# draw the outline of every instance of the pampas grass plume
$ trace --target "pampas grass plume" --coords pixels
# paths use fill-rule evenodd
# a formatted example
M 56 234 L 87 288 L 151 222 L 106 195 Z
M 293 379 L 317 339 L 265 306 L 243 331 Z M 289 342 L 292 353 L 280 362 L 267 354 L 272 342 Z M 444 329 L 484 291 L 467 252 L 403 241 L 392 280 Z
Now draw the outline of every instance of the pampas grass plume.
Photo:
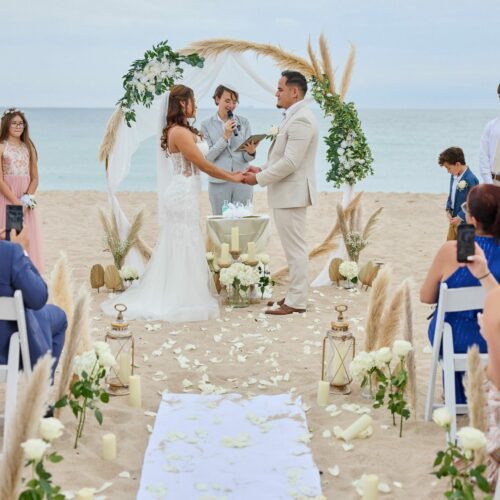
M 369 303 L 366 326 L 365 327 L 366 334 L 365 341 L 365 351 L 369 352 L 375 350 L 377 346 L 383 315 L 388 294 L 388 290 L 393 272 L 389 266 L 385 266 L 379 273 L 373 283 L 372 290 L 370 296 Z
M 53 360 L 49 353 L 39 359 L 34 369 L 32 375 L 28 380 L 27 374 L 23 375 L 24 379 L 20 384 L 22 389 L 17 401 L 16 410 L 9 429 L 7 441 L 4 445 L 4 451 L 0 468 L 0 499 L 5 500 L 14 500 L 18 499 L 18 493 L 24 462 L 24 455 L 21 444 L 27 440 L 36 437 L 41 418 L 44 416 L 49 396 L 51 367 Z
M 404 280 L 404 316 L 403 337 L 414 346 L 413 306 L 411 296 L 411 284 L 409 279 Z M 406 361 L 408 376 L 408 387 L 409 401 L 414 413 L 415 419 L 417 414 L 417 389 L 416 362 L 415 351 L 413 350 L 407 354 Z
M 68 261 L 66 253 L 62 252 L 51 273 L 49 280 L 49 301 L 59 307 L 65 312 L 68 322 L 68 327 L 65 336 L 65 343 L 71 338 L 71 327 L 73 312 L 73 297 L 74 293 L 72 271 Z
M 394 293 L 389 304 L 384 313 L 381 323 L 381 330 L 379 338 L 378 348 L 385 347 L 392 347 L 395 339 L 397 337 L 401 330 L 402 319 L 405 288 L 405 284 L 403 281 L 398 287 Z

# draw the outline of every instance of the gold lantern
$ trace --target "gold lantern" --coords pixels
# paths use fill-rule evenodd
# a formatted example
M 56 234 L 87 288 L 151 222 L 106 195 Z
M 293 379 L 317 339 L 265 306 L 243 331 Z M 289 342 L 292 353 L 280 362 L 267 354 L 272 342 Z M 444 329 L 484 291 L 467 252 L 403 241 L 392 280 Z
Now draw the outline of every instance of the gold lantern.
M 352 380 L 349 369 L 350 364 L 355 354 L 355 339 L 353 335 L 349 330 L 349 324 L 344 315 L 348 308 L 346 305 L 339 305 L 334 308 L 338 313 L 338 319 L 331 323 L 331 330 L 327 331 L 323 343 L 321 380 L 326 380 L 330 383 L 331 391 L 335 394 L 348 394 L 352 391 L 349 386 Z
M 109 369 L 106 379 L 108 386 L 108 392 L 112 395 L 125 395 L 129 393 L 129 378 L 133 373 L 135 352 L 133 335 L 128 328 L 128 323 L 124 320 L 123 314 L 128 308 L 123 304 L 116 304 L 114 307 L 118 314 L 116 319 L 111 324 L 111 330 L 106 333 L 105 340 L 109 345 L 112 353 L 115 357 L 117 364 Z

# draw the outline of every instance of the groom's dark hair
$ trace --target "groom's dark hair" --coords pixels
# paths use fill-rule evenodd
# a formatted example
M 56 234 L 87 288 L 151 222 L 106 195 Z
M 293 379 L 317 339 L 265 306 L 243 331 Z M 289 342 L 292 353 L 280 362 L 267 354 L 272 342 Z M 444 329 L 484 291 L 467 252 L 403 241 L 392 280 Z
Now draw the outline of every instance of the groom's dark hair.
M 298 87 L 301 91 L 304 96 L 307 92 L 308 89 L 306 77 L 301 73 L 297 71 L 286 70 L 281 73 L 281 77 L 282 76 L 286 78 L 286 85 L 290 87 L 290 86 L 294 86 Z

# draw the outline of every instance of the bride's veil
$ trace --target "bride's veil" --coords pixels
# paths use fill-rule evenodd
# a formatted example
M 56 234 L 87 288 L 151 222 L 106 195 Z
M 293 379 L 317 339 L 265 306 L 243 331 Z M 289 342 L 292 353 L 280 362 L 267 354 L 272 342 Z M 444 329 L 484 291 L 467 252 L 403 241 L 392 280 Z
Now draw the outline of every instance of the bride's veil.
M 161 146 L 161 137 L 166 124 L 166 118 L 170 92 L 166 92 L 161 98 L 160 107 L 160 111 L 158 115 L 156 150 L 157 178 L 157 184 L 158 208 L 160 228 L 163 228 L 167 222 L 166 217 L 165 210 L 162 209 L 162 198 L 169 183 L 171 182 L 173 174 L 173 166 L 171 157 L 167 153 Z

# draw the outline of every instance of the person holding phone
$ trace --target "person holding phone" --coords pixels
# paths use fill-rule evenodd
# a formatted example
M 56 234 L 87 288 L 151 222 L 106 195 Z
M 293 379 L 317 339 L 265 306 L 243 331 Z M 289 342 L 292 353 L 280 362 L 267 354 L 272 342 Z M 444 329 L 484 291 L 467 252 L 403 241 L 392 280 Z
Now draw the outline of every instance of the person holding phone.
M 7 217 L 7 205 L 22 206 L 23 225 L 28 227 L 30 235 L 30 243 L 27 251 L 32 261 L 37 268 L 39 272 L 43 273 L 44 269 L 41 231 L 35 207 L 36 203 L 34 196 L 38 187 L 38 169 L 36 148 L 30 138 L 28 122 L 24 113 L 18 109 L 12 108 L 4 111 L 0 124 L 0 238 L 6 239 Z
M 211 118 L 204 120 L 201 124 L 201 131 L 209 146 L 209 150 L 206 158 L 220 168 L 229 172 L 245 172 L 250 164 L 255 158 L 257 143 L 244 143 L 251 135 L 251 128 L 248 120 L 240 115 L 233 115 L 239 101 L 239 93 L 224 85 L 219 85 L 214 92 L 213 98 L 218 110 Z M 209 196 L 213 215 L 222 215 L 222 208 L 225 201 L 233 203 L 239 202 L 245 204 L 253 199 L 253 187 L 245 184 L 236 184 L 209 176 Z M 244 151 L 236 151 L 242 144 Z
M 468 224 L 472 224 L 475 228 L 475 242 L 480 249 L 474 252 L 480 255 L 484 254 L 487 264 L 487 270 L 483 269 L 484 273 L 480 274 L 481 267 L 461 264 L 457 260 L 458 246 L 461 242 L 453 241 L 448 241 L 440 247 L 431 265 L 420 291 L 420 298 L 423 303 L 435 304 L 438 300 L 440 282 L 446 282 L 449 288 L 473 287 L 493 280 L 500 281 L 500 186 L 481 184 L 472 188 L 469 193 L 466 201 L 461 208 L 464 212 Z M 481 335 L 477 318 L 478 311 L 464 311 L 445 314 L 445 321 L 452 326 L 454 349 L 455 353 L 466 353 L 468 348 L 473 344 L 477 344 L 482 352 L 487 352 L 486 342 Z M 462 383 L 463 373 L 457 373 L 455 387 L 457 404 L 467 403 Z M 435 324 L 436 319 L 434 314 L 428 329 L 429 341 L 433 343 Z

